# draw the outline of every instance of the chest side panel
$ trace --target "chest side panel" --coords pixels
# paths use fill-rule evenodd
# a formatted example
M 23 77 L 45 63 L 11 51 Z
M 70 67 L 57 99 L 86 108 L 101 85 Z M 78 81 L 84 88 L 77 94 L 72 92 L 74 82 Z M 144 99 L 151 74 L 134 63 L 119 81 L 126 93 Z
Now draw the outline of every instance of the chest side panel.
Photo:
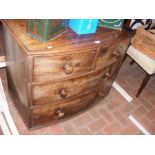
M 5 50 L 7 65 L 7 75 L 9 87 L 10 89 L 14 94 L 21 102 L 23 106 L 27 109 L 28 107 L 28 84 L 27 86 L 28 78 L 27 60 L 27 57 L 23 51 L 23 50 L 15 40 L 11 34 L 5 26 L 3 26 L 4 42 L 5 46 Z

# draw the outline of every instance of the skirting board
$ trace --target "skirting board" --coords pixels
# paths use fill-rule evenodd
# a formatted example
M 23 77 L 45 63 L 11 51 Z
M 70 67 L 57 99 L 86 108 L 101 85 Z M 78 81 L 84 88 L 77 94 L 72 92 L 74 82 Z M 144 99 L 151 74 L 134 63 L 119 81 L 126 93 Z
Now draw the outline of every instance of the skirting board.
M 4 134 L 8 135 L 13 134 L 13 135 L 17 135 L 19 134 L 17 129 L 15 125 L 10 112 L 9 109 L 8 105 L 4 91 L 1 79 L 0 77 L 0 125 L 2 130 Z M 4 115 L 5 117 L 7 119 L 4 119 Z
M 114 81 L 113 85 L 112 86 L 125 98 L 128 102 L 132 102 L 133 98 L 119 85 Z
M 146 135 L 150 135 L 150 134 L 138 121 L 131 115 L 128 117 L 131 122 L 141 131 L 143 132 L 141 133 L 144 133 Z
M 6 61 L 5 56 L 0 56 L 0 68 L 6 67 Z
M 2 68 L 6 67 L 6 62 L 0 62 L 0 68 Z

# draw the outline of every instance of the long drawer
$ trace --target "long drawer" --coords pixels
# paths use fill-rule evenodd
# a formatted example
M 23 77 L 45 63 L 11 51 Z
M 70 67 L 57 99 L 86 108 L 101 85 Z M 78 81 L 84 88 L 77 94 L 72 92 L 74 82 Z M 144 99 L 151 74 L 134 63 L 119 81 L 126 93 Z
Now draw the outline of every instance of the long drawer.
M 111 81 L 115 74 L 116 68 L 118 67 L 118 63 L 116 63 L 105 69 L 90 73 L 86 75 L 68 80 L 52 83 L 48 83 L 36 84 L 32 85 L 32 101 L 33 105 L 38 105 L 57 102 L 65 99 L 71 98 L 84 93 L 88 93 L 90 91 L 94 88 L 104 83 L 105 83 L 105 85 L 109 82 L 107 81 Z
M 36 82 L 44 82 L 53 80 L 62 79 L 66 77 L 71 77 L 73 76 L 82 74 L 87 72 L 90 71 L 91 67 L 92 67 L 92 63 L 94 60 L 95 55 L 96 53 L 96 49 L 87 51 L 83 52 L 78 51 L 74 53 L 70 54 L 59 55 L 53 56 L 45 56 L 47 57 L 41 56 L 37 56 L 34 58 L 33 67 L 33 81 Z
M 50 104 L 42 106 L 36 106 L 30 109 L 30 116 L 31 120 L 30 124 L 31 124 L 33 128 L 33 126 L 37 126 L 49 124 L 63 118 L 74 114 L 86 108 L 90 105 L 92 105 L 93 101 L 99 97 L 100 97 L 99 93 L 100 95 L 101 86 L 97 88 L 89 93 L 79 97 L 74 98 L 74 99 L 64 102 L 60 102 L 56 104 Z

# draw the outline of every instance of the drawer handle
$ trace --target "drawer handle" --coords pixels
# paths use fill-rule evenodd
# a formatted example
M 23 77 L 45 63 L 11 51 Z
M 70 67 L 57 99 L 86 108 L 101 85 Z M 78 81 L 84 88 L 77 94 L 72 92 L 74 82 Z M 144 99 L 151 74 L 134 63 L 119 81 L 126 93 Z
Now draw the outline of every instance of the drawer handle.
M 110 79 L 111 76 L 109 72 L 107 72 L 106 74 L 105 72 L 105 77 L 109 79 Z
M 122 53 L 118 50 L 115 50 L 113 53 L 114 55 L 117 59 L 120 58 L 121 54 Z
M 64 116 L 64 112 L 63 112 L 60 110 L 58 110 L 57 113 L 58 118 L 62 118 Z
M 99 91 L 98 94 L 99 97 L 103 97 L 104 95 L 105 94 L 101 91 Z
M 69 64 L 65 64 L 64 67 L 65 73 L 67 74 L 71 74 L 73 71 L 73 66 Z
M 63 87 L 60 91 L 60 95 L 62 98 L 66 98 L 68 95 L 68 93 L 66 89 L 64 88 Z

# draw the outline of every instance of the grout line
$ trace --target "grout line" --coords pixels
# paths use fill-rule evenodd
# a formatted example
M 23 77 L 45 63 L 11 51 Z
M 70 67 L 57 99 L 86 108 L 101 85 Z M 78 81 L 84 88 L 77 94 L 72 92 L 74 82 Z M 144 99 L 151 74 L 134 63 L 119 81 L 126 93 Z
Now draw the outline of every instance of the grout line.
M 131 122 L 140 130 L 146 135 L 151 135 L 138 121 L 131 115 L 128 117 Z
M 133 98 L 119 85 L 117 85 L 119 84 L 114 81 L 113 85 L 112 86 L 125 98 L 128 102 L 132 102 Z

